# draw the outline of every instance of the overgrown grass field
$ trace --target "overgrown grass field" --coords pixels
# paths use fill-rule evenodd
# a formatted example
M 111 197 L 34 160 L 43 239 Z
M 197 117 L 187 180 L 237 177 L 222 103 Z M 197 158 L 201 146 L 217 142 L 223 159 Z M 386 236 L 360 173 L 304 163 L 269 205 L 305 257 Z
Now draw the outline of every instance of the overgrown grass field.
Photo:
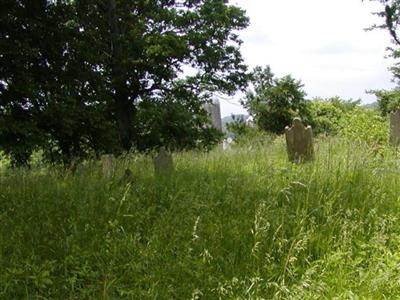
M 81 166 L 75 173 L 38 166 L 28 170 L 2 170 L 0 180 L 0 299 L 399 299 L 400 292 L 400 160 L 392 149 L 376 149 L 337 139 L 316 140 L 316 162 L 302 165 L 288 164 L 283 139 L 279 138 L 260 145 L 244 146 L 227 151 L 216 150 L 210 153 L 192 152 L 174 155 L 176 171 L 171 177 L 155 178 L 150 157 L 132 155 L 118 161 L 117 175 L 111 180 L 103 178 L 99 166 L 94 162 Z M 135 175 L 130 183 L 119 181 L 124 169 L 129 166 Z

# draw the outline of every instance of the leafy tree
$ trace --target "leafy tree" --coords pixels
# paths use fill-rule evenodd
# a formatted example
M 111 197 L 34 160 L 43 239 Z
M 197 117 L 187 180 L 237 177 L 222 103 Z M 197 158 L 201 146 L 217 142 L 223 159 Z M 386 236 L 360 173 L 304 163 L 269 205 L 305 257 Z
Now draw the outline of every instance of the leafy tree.
M 100 151 L 114 144 L 107 136 L 111 128 L 107 108 L 97 88 L 101 83 L 99 74 L 93 71 L 91 66 L 87 64 L 86 52 L 80 50 L 76 31 L 68 24 L 74 13 L 73 7 L 66 2 L 57 2 L 41 0 L 37 1 L 3 1 L 0 14 L 1 37 L 0 42 L 0 146 L 7 154 L 11 154 L 13 164 L 27 164 L 32 151 L 39 148 L 43 149 L 48 158 L 53 161 L 58 160 L 69 161 L 74 157 L 82 156 L 89 149 Z
M 369 0 L 372 1 L 376 1 L 382 3 L 382 10 L 373 14 L 380 16 L 384 20 L 382 24 L 375 24 L 368 29 L 385 29 L 389 32 L 392 40 L 393 47 L 388 47 L 389 55 L 396 60 L 400 58 L 400 38 L 399 34 L 400 30 L 400 0 Z M 397 62 L 390 68 L 396 80 L 400 80 L 400 63 Z
M 256 123 L 261 129 L 275 133 L 282 133 L 287 125 L 291 124 L 293 117 L 298 116 L 306 119 L 308 114 L 304 91 L 301 81 L 294 79 L 290 75 L 280 78 L 275 78 L 269 66 L 263 68 L 259 66 L 253 70 L 251 81 L 253 87 L 248 90 L 242 103 L 249 111 Z
M 369 93 L 373 94 L 377 97 L 378 107 L 383 117 L 384 116 L 385 116 L 390 112 L 400 108 L 400 91 L 399 87 L 391 90 L 377 90 L 369 91 Z
M 174 86 L 172 91 L 163 97 L 156 99 L 146 98 L 139 103 L 137 116 L 138 124 L 137 130 L 139 134 L 138 142 L 136 144 L 137 149 L 144 151 L 163 145 L 170 149 L 177 150 L 196 148 L 204 148 L 208 149 L 222 139 L 222 133 L 211 126 L 208 114 L 204 109 L 202 105 L 203 101 L 199 101 L 198 95 L 185 88 L 185 81 L 178 81 Z
M 205 129 L 206 117 L 201 105 L 215 91 L 230 94 L 246 85 L 246 69 L 239 51 L 241 42 L 236 32 L 249 24 L 242 10 L 221 0 L 188 0 L 184 1 L 144 0 L 130 1 L 126 0 L 24 1 L 5 0 L 0 5 L 0 120 L 0 147 L 21 163 L 26 162 L 31 152 L 38 147 L 44 149 L 50 159 L 69 161 L 72 157 L 85 155 L 91 152 L 117 152 L 121 149 L 129 150 L 133 146 L 139 149 L 148 149 L 159 144 L 166 144 L 181 148 L 216 140 L 216 133 Z M 194 74 L 182 80 L 188 67 L 195 70 Z M 169 135 L 173 130 L 172 139 L 167 141 Z
M 198 72 L 186 80 L 186 88 L 191 90 L 198 96 L 207 91 L 218 91 L 230 94 L 246 83 L 245 68 L 239 50 L 240 41 L 235 31 L 246 27 L 248 23 L 243 11 L 236 7 L 225 4 L 223 0 L 194 0 L 176 1 L 154 0 L 150 1 L 76 0 L 75 28 L 81 33 L 81 41 L 97 54 L 91 64 L 101 71 L 106 89 L 111 98 L 110 102 L 118 128 L 121 144 L 125 150 L 129 150 L 132 145 L 138 142 L 138 104 L 144 99 L 154 99 L 158 102 L 160 97 L 169 97 L 173 93 L 175 80 L 183 74 L 183 68 L 188 65 Z

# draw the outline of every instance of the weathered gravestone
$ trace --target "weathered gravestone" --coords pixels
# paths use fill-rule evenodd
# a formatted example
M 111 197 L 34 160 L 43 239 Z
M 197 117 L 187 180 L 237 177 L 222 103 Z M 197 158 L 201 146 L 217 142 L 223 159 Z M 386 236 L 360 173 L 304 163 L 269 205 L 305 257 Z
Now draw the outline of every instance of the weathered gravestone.
M 130 183 L 134 180 L 134 176 L 132 170 L 128 168 L 126 169 L 125 170 L 123 176 L 119 179 L 118 183 L 121 184 L 126 184 Z
M 116 164 L 114 155 L 110 154 L 105 154 L 101 156 L 102 172 L 103 176 L 106 178 L 110 178 L 114 176 Z
M 286 140 L 288 157 L 289 161 L 299 163 L 308 161 L 312 161 L 314 159 L 313 136 L 311 125 L 306 127 L 302 124 L 301 118 L 294 118 L 292 127 L 286 126 L 285 131 Z
M 222 121 L 221 116 L 220 105 L 219 101 L 215 100 L 214 101 L 210 103 L 206 103 L 204 106 L 205 110 L 207 111 L 210 116 L 211 122 L 214 128 L 218 129 L 218 130 L 222 131 Z
M 397 110 L 390 113 L 390 119 L 389 138 L 389 143 L 394 146 L 399 146 L 400 144 L 400 110 Z
M 154 164 L 155 172 L 156 176 L 165 175 L 169 175 L 174 171 L 173 160 L 172 155 L 166 151 L 165 147 L 161 147 L 157 155 L 154 159 Z

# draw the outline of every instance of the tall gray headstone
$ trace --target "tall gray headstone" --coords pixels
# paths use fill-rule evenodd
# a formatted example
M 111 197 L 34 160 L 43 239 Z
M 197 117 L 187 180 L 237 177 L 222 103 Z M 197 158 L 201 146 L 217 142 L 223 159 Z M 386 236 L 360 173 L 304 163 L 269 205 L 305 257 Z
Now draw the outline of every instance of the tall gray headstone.
M 174 171 L 173 160 L 172 155 L 166 151 L 165 147 L 161 147 L 157 155 L 154 159 L 154 164 L 155 172 L 156 176 L 165 175 L 169 175 Z
M 105 154 L 101 156 L 102 172 L 103 176 L 106 178 L 110 178 L 114 176 L 116 164 L 114 155 L 110 154 Z
M 288 157 L 289 161 L 297 163 L 305 162 L 314 160 L 313 135 L 311 126 L 305 127 L 302 122 L 300 118 L 295 118 L 291 127 L 286 126 L 285 131 L 286 140 Z
M 400 110 L 397 110 L 390 113 L 390 119 L 389 138 L 389 143 L 394 146 L 399 146 L 400 144 Z
M 206 103 L 204 106 L 205 110 L 207 111 L 210 116 L 213 127 L 221 131 L 222 131 L 222 124 L 221 115 L 220 104 L 218 100 L 214 100 L 214 101 L 210 103 Z

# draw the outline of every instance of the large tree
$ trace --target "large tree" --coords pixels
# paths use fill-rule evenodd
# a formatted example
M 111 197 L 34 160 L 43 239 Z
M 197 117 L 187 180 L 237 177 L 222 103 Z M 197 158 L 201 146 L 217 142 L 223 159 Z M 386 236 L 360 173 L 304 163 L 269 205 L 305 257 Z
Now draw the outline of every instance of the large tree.
M 88 147 L 97 149 L 108 148 L 106 135 L 110 128 L 106 110 L 105 93 L 101 94 L 102 81 L 98 72 L 93 72 L 92 66 L 88 64 L 87 51 L 82 51 L 85 47 L 79 43 L 79 38 L 70 21 L 74 16 L 74 8 L 68 3 L 43 0 L 31 1 L 6 1 L 1 2 L 0 13 L 0 148 L 12 156 L 14 164 L 26 164 L 33 149 L 42 149 L 53 160 L 69 161 L 75 156 L 80 156 Z
M 293 117 L 298 116 L 305 118 L 308 116 L 304 90 L 301 81 L 295 79 L 289 75 L 279 78 L 275 77 L 268 65 L 264 68 L 258 66 L 253 71 L 251 81 L 251 88 L 247 91 L 242 103 L 250 112 L 259 128 L 274 133 L 282 133 L 287 125 L 291 124 Z
M 76 155 L 86 147 L 108 151 L 115 143 L 112 139 L 114 129 L 118 134 L 118 142 L 123 149 L 128 150 L 133 146 L 143 148 L 154 145 L 154 141 L 147 145 L 143 144 L 144 130 L 143 120 L 161 117 L 156 123 L 159 132 L 160 123 L 179 127 L 179 114 L 187 127 L 195 130 L 194 140 L 207 135 L 201 104 L 215 91 L 231 94 L 246 84 L 246 69 L 239 51 L 241 42 L 236 32 L 248 26 L 248 20 L 242 10 L 221 0 L 196 0 L 178 1 L 156 0 L 76 0 L 55 1 L 39 0 L 35 1 L 9 1 L 1 7 L 0 22 L 2 28 L 0 46 L 0 123 L 16 124 L 19 129 L 0 131 L 0 139 L 17 140 L 30 141 L 27 153 L 36 145 L 46 145 L 51 150 L 55 148 L 68 157 Z M 175 131 L 180 144 L 184 143 L 183 134 Z M 9 142 L 10 147 L 15 149 L 15 143 Z M 172 123 L 165 118 L 175 118 Z M 166 102 L 172 105 L 167 110 Z M 149 113 L 146 119 L 146 108 Z

